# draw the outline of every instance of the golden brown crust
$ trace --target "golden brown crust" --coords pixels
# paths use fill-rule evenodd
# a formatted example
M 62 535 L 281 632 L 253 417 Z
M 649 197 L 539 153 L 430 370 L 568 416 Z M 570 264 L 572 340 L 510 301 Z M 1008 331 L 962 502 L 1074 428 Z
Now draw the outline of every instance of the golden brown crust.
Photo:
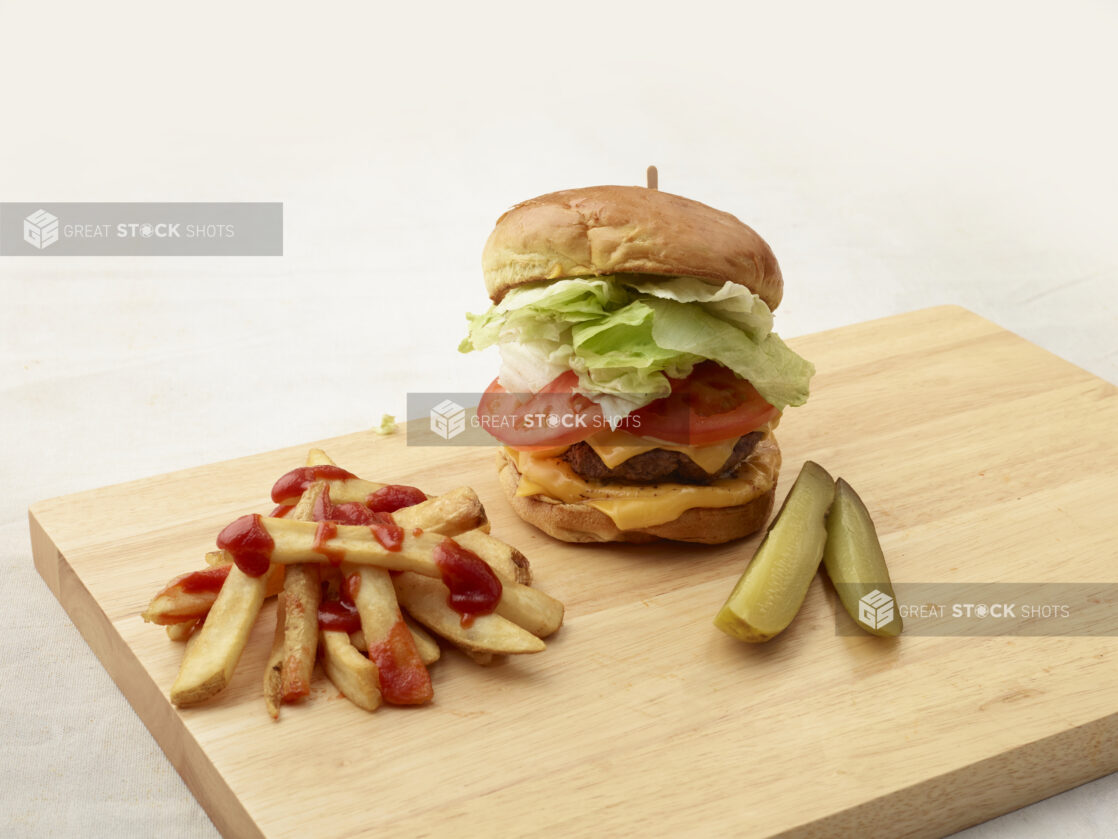
M 769 490 L 745 504 L 722 508 L 691 508 L 674 521 L 637 530 L 620 531 L 607 514 L 585 504 L 564 503 L 532 496 L 523 497 L 515 495 L 522 476 L 503 449 L 498 452 L 497 462 L 501 486 L 513 509 L 521 519 L 557 539 L 570 542 L 619 542 L 644 543 L 661 540 L 668 540 L 712 544 L 719 544 L 750 535 L 764 526 L 772 510 L 774 502 L 776 479 Z
M 554 192 L 520 203 L 500 217 L 483 250 L 483 267 L 487 290 L 493 302 L 498 302 L 509 289 L 535 281 L 619 273 L 698 277 L 719 286 L 728 281 L 746 286 L 775 310 L 782 297 L 783 280 L 773 251 L 757 233 L 733 216 L 687 198 L 641 187 L 598 186 Z

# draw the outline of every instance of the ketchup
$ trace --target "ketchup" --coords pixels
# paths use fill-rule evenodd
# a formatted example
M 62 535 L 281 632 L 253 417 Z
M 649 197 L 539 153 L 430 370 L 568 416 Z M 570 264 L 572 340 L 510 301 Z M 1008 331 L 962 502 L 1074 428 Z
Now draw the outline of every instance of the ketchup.
M 316 521 L 329 521 L 340 524 L 359 525 L 369 525 L 378 521 L 377 515 L 359 502 L 348 502 L 337 504 L 332 503 L 330 496 L 329 486 L 325 486 L 321 494 L 316 500 L 312 513 L 312 518 Z
M 369 527 L 375 539 L 388 551 L 397 551 L 401 549 L 404 536 L 404 530 L 396 524 L 390 513 L 373 511 L 359 502 L 349 502 L 338 504 L 331 503 L 328 485 L 316 501 L 312 514 L 314 520 L 333 524 L 362 525 Z M 315 551 L 319 550 L 316 543 Z
M 360 588 L 360 575 L 355 573 L 348 576 L 344 579 L 340 593 L 340 599 L 336 600 L 322 601 L 319 606 L 318 621 L 320 629 L 328 631 L 342 631 L 348 634 L 362 630 L 359 614 L 354 603 L 355 597 Z
M 390 513 L 372 513 L 380 519 L 369 526 L 376 540 L 387 550 L 393 552 L 401 550 L 405 534 L 403 528 L 396 524 Z
M 294 498 L 298 498 L 313 482 L 321 480 L 348 480 L 357 477 L 351 473 L 334 465 L 322 465 L 318 466 L 303 467 L 292 470 L 277 480 L 272 490 L 272 500 L 279 505 Z
M 217 538 L 217 546 L 231 554 L 236 565 L 245 574 L 252 577 L 262 576 L 269 568 L 274 547 L 274 541 L 262 524 L 260 514 L 243 515 L 224 528 Z
M 359 614 L 353 604 L 338 600 L 320 602 L 318 613 L 318 624 L 320 629 L 326 631 L 340 631 L 349 634 L 361 630 L 361 624 Z
M 345 550 L 330 547 L 325 543 L 337 536 L 337 525 L 332 522 L 320 521 L 317 525 L 312 546 L 313 551 L 326 557 L 331 565 L 339 566 L 345 557 Z
M 427 496 L 418 488 L 406 485 L 391 484 L 381 487 L 368 496 L 365 503 L 368 508 L 376 512 L 383 512 L 392 513 L 402 508 L 412 506 L 427 500 Z
M 386 702 L 399 705 L 423 704 L 432 698 L 433 692 L 429 674 L 420 657 L 410 631 L 399 616 L 385 640 L 370 647 L 368 654 L 378 667 L 381 692 Z
M 275 518 L 283 518 L 294 509 L 294 505 L 290 505 L 280 504 L 282 505 L 276 506 L 270 514 L 270 517 Z
M 442 580 L 449 590 L 448 605 L 460 614 L 462 627 L 469 627 L 476 616 L 493 613 L 499 602 L 502 592 L 502 584 L 489 566 L 475 554 L 461 546 L 451 538 L 447 537 L 433 550 L 433 558 L 440 571 Z
M 224 565 L 207 568 L 187 574 L 174 585 L 178 587 L 185 593 L 196 593 L 219 592 L 228 576 L 231 565 Z

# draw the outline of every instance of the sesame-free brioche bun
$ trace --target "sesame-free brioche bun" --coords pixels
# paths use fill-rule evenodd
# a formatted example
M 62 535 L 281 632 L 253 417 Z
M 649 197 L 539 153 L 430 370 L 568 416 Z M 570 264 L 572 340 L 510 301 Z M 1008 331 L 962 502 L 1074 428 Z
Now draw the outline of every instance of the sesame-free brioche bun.
M 782 298 L 783 280 L 777 261 L 770 247 L 756 232 L 730 214 L 677 195 L 637 186 L 598 186 L 554 192 L 519 203 L 500 217 L 483 250 L 483 268 L 487 291 L 496 303 L 511 289 L 528 283 L 574 277 L 622 273 L 695 277 L 719 286 L 728 281 L 746 286 L 774 310 Z
M 569 542 L 616 542 L 645 543 L 664 540 L 709 544 L 720 544 L 753 534 L 764 526 L 773 508 L 780 453 L 773 438 L 767 457 L 775 460 L 770 479 L 757 487 L 758 493 L 748 502 L 730 507 L 697 507 L 688 509 L 675 519 L 661 524 L 637 529 L 621 530 L 608 515 L 585 503 L 566 503 L 541 495 L 517 496 L 522 474 L 504 449 L 499 450 L 497 457 L 498 475 L 502 489 L 515 513 L 523 520 L 556 539 Z

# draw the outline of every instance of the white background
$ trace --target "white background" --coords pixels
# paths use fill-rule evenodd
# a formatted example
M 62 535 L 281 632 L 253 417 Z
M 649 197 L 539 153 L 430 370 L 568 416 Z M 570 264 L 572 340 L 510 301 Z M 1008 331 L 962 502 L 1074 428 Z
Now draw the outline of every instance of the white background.
M 515 201 L 554 189 L 597 183 L 641 183 L 646 164 L 659 165 L 662 186 L 733 212 L 765 235 L 781 261 L 788 288 L 776 322 L 785 337 L 941 303 L 963 304 L 1112 382 L 1118 382 L 1115 199 L 1118 194 L 1115 7 L 1104 2 L 907 4 L 892 2 L 724 4 L 417 4 L 410 10 L 370 4 L 0 2 L 0 201 L 283 201 L 287 253 L 272 259 L 0 259 L 0 810 L 4 835 L 199 837 L 216 831 L 35 573 L 30 558 L 25 509 L 34 500 L 366 428 L 384 412 L 403 413 L 405 392 L 482 388 L 495 373 L 495 359 L 456 354 L 466 311 L 484 308 L 479 251 L 496 216 Z M 1118 777 L 1109 777 L 971 830 L 970 837 L 1111 836 L 1118 817 Z

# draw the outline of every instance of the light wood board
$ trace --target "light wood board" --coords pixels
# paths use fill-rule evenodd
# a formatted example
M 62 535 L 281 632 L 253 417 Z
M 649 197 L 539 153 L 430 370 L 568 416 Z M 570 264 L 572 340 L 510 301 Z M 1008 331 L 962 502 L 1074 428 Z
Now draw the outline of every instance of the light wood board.
M 221 527 L 243 512 L 267 511 L 273 479 L 302 462 L 307 445 L 37 503 L 29 512 L 36 567 L 223 834 L 236 837 L 724 835 L 939 836 L 1118 769 L 1118 644 L 1113 637 L 902 637 L 898 642 L 836 634 L 834 593 L 818 578 L 796 623 L 773 643 L 750 647 L 718 633 L 710 622 L 756 545 L 756 539 L 714 548 L 679 545 L 597 547 L 557 543 L 515 519 L 498 492 L 491 449 L 405 446 L 403 438 L 360 433 L 319 443 L 342 465 L 366 478 L 415 484 L 433 493 L 471 484 L 485 501 L 496 535 L 520 547 L 532 562 L 537 585 L 567 603 L 567 622 L 542 653 L 484 670 L 451 651 L 432 669 L 436 700 L 428 707 L 361 712 L 320 676 L 312 701 L 270 721 L 260 698 L 260 675 L 271 637 L 271 605 L 266 606 L 229 690 L 207 706 L 178 712 L 166 699 L 183 649 L 138 616 L 150 597 L 169 577 L 198 567 Z M 1118 401 L 1114 387 L 962 308 L 940 307 L 808 336 L 790 343 L 819 367 L 808 406 L 787 413 L 778 435 L 785 456 L 778 504 L 804 459 L 815 459 L 859 489 L 876 520 L 898 589 L 907 581 L 1118 582 Z

